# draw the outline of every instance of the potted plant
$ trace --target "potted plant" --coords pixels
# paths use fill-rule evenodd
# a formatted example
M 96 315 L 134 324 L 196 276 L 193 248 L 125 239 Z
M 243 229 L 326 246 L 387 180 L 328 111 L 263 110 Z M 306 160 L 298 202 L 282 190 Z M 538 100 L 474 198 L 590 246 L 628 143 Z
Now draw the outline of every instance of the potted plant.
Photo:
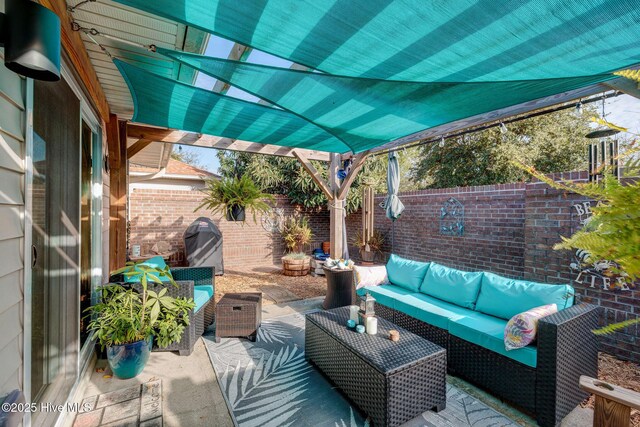
M 205 188 L 202 190 L 205 195 L 201 204 L 196 209 L 196 211 L 205 207 L 214 214 L 221 214 L 225 216 L 228 221 L 238 221 L 245 222 L 246 217 L 245 213 L 247 209 L 252 212 L 255 223 L 257 213 L 267 213 L 271 210 L 271 206 L 266 202 L 274 200 L 273 196 L 262 192 L 260 188 L 255 184 L 247 174 L 241 177 L 225 178 L 212 178 L 207 180 Z
M 282 238 L 289 253 L 282 258 L 283 268 L 284 274 L 290 276 L 302 276 L 308 274 L 310 270 L 310 263 L 311 257 L 303 252 L 304 248 L 311 243 L 313 235 L 312 231 L 308 223 L 307 217 L 295 215 L 287 218 L 283 223 L 281 232 Z
M 122 379 L 133 378 L 143 370 L 148 360 L 154 339 L 159 346 L 163 347 L 180 340 L 185 329 L 189 324 L 189 311 L 196 307 L 193 299 L 175 298 L 167 295 L 167 288 L 163 287 L 157 292 L 147 288 L 150 282 L 162 285 L 177 286 L 167 267 L 163 269 L 127 262 L 127 266 L 112 273 L 113 275 L 122 274 L 126 277 L 134 276 L 139 277 L 141 288 L 137 290 L 118 284 L 110 283 L 101 288 L 101 301 L 85 310 L 91 318 L 88 329 L 94 332 L 98 343 L 106 350 L 108 362 L 115 376 Z
M 385 242 L 385 237 L 379 230 L 374 230 L 367 243 L 364 240 L 363 235 L 359 230 L 356 234 L 353 240 L 354 245 L 358 247 L 362 261 L 366 263 L 373 263 L 377 253 L 382 253 L 382 248 Z

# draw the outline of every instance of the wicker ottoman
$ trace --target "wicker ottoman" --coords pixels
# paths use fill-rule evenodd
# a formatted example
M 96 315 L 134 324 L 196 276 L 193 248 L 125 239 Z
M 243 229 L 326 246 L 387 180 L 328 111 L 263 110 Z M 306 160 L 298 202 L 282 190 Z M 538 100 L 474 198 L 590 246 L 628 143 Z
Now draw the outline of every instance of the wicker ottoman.
M 371 417 L 375 426 L 398 426 L 429 410 L 440 411 L 446 407 L 446 351 L 441 347 L 405 330 L 382 318 L 378 318 L 378 335 L 359 334 L 345 326 L 349 316 L 348 306 L 336 309 L 308 314 L 306 318 L 305 343 L 306 358 L 320 369 L 361 409 Z M 387 338 L 389 329 L 400 330 L 400 342 L 392 342 Z
M 257 334 L 261 322 L 262 293 L 228 293 L 223 296 L 216 306 L 216 316 L 215 341 L 219 342 L 221 337 L 246 337 L 255 342 Z

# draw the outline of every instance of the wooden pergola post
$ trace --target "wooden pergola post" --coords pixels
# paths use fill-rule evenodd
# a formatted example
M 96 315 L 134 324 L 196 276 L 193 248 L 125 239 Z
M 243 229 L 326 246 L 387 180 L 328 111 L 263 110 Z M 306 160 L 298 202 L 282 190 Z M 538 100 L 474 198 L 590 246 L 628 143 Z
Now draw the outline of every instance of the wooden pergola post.
M 368 151 L 356 155 L 352 164 L 350 172 L 341 183 L 336 174 L 340 168 L 342 161 L 342 156 L 338 153 L 330 153 L 328 185 L 324 180 L 308 158 L 300 150 L 294 150 L 293 154 L 323 192 L 328 200 L 328 207 L 330 218 L 330 253 L 332 258 L 342 258 L 344 253 L 343 240 L 344 227 L 343 220 L 345 214 L 347 194 L 357 175 L 362 168 L 370 152 Z
M 343 257 L 344 250 L 343 245 L 343 214 L 345 206 L 345 202 L 344 198 L 339 198 L 338 194 L 340 187 L 340 182 L 336 174 L 340 168 L 341 156 L 335 152 L 330 155 L 329 172 L 329 180 L 330 188 L 334 196 L 333 200 L 329 200 L 328 207 L 330 218 L 330 251 L 331 257 L 338 259 Z

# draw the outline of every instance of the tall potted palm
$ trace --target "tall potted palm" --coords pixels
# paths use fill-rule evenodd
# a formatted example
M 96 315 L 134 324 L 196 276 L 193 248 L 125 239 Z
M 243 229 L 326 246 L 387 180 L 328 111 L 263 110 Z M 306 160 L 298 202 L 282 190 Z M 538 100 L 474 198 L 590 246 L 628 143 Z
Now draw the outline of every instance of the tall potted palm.
M 157 292 L 149 289 L 149 282 L 169 286 L 177 286 L 167 266 L 163 269 L 128 262 L 126 266 L 112 273 L 112 275 L 122 274 L 126 277 L 136 276 L 136 280 L 140 282 L 141 288 L 136 290 L 116 283 L 107 284 L 100 289 L 101 298 L 99 303 L 85 310 L 91 318 L 88 329 L 94 332 L 98 343 L 106 350 L 108 362 L 112 371 L 118 378 L 124 379 L 136 377 L 144 368 L 148 360 L 154 339 L 159 346 L 164 347 L 180 340 L 185 329 L 189 324 L 189 311 L 196 307 L 193 299 L 175 298 L 167 295 L 167 288 L 163 287 Z
M 271 194 L 264 193 L 247 174 L 241 177 L 223 178 L 212 178 L 207 180 L 205 188 L 202 190 L 205 195 L 201 203 L 196 209 L 206 208 L 214 214 L 220 214 L 226 217 L 227 221 L 240 221 L 244 223 L 246 220 L 246 210 L 251 211 L 255 223 L 257 214 L 267 213 L 272 209 L 268 202 L 273 202 L 274 198 Z

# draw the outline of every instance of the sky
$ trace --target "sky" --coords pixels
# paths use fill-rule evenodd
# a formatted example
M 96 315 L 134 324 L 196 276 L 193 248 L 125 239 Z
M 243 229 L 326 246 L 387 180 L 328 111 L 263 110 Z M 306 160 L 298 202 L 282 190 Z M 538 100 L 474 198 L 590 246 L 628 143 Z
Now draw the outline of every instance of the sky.
M 631 132 L 640 133 L 640 99 L 625 95 L 620 96 L 606 100 L 605 105 L 606 120 L 620 126 L 629 128 Z M 217 150 L 208 148 L 187 146 L 183 145 L 182 150 L 186 152 L 194 152 L 200 159 L 201 167 L 214 173 L 218 173 L 219 163 L 216 155 Z M 205 51 L 204 55 L 226 59 L 234 43 L 228 40 L 212 35 Z M 285 68 L 290 66 L 291 62 L 257 50 L 252 50 L 246 62 Z M 211 91 L 215 84 L 216 79 L 199 72 L 194 85 Z M 253 102 L 258 102 L 259 98 L 233 87 L 225 95 Z M 598 102 L 598 111 L 602 110 L 602 104 Z M 175 150 L 179 150 L 176 145 Z

